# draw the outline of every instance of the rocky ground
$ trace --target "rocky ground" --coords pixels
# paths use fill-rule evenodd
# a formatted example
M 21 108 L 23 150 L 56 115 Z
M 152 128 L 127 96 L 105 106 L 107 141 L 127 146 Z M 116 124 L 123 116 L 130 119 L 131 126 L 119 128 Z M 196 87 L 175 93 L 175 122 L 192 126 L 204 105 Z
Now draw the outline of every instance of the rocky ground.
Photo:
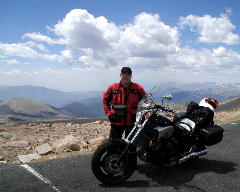
M 40 161 L 71 156 L 76 155 L 89 153 L 95 150 L 99 144 L 107 140 L 110 127 L 109 121 L 95 121 L 97 122 L 83 124 L 75 123 L 55 123 L 49 124 L 37 123 L 21 124 L 23 125 L 13 124 L 0 125 L 0 163 L 24 163 Z M 240 109 L 228 112 L 220 112 L 215 114 L 215 123 L 222 124 L 240 119 Z
M 8 124 L 0 126 L 0 161 L 3 163 L 24 163 L 44 160 L 81 154 L 88 153 L 94 150 L 96 147 L 107 139 L 110 127 L 109 122 L 105 121 L 95 121 L 97 122 L 81 124 L 77 123 L 62 123 L 46 124 L 38 123 L 40 124 L 33 123 L 20 125 L 14 124 Z

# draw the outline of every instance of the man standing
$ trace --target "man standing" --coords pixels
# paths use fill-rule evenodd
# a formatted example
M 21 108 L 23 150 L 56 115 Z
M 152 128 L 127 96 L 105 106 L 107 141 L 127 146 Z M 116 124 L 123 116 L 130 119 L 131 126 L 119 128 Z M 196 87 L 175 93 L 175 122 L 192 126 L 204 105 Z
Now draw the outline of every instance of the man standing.
M 117 139 L 121 138 L 124 131 L 125 131 L 125 139 L 133 127 L 136 119 L 137 107 L 140 100 L 144 97 L 146 93 L 142 87 L 136 83 L 131 82 L 132 72 L 131 68 L 127 67 L 122 67 L 120 75 L 120 82 L 110 85 L 106 91 L 104 92 L 102 102 L 105 113 L 108 117 L 111 124 L 111 128 L 109 136 L 109 139 Z

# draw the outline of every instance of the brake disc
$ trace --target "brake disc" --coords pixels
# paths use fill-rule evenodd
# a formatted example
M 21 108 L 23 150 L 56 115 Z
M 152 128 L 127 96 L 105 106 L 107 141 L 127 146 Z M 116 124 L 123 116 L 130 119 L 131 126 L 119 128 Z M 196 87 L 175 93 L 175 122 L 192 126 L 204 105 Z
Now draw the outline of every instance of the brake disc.
M 123 167 L 123 162 L 119 162 L 121 163 L 118 165 L 116 165 L 116 163 L 120 157 L 120 155 L 119 154 L 116 154 L 112 155 L 106 158 L 105 161 L 105 171 L 109 173 L 110 174 L 117 174 L 122 172 L 124 165 Z

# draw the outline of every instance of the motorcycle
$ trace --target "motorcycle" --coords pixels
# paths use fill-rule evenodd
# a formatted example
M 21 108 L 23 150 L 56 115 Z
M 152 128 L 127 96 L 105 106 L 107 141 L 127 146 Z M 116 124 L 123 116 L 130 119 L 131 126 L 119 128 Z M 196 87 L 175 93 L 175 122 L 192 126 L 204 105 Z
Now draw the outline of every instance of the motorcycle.
M 181 114 L 178 114 L 173 110 L 163 105 L 164 99 L 169 100 L 173 99 L 171 95 L 163 95 L 161 105 L 154 102 L 152 98 L 153 93 L 159 88 L 155 87 L 138 103 L 138 111 L 136 115 L 136 121 L 132 130 L 129 134 L 126 139 L 111 140 L 99 146 L 93 155 L 91 163 L 92 171 L 96 178 L 105 184 L 112 185 L 120 184 L 128 179 L 133 174 L 137 167 L 137 157 L 148 164 L 156 166 L 173 166 L 186 162 L 191 163 L 203 155 L 207 154 L 206 146 L 211 146 L 220 142 L 223 137 L 223 128 L 217 125 L 212 125 L 198 129 L 199 130 L 194 129 L 195 124 L 186 118 Z

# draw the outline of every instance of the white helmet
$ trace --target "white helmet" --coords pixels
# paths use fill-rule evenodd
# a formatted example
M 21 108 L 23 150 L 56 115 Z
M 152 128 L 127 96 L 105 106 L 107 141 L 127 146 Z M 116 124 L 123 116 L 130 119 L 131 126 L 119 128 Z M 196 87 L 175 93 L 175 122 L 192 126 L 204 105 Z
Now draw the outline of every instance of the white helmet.
M 211 98 L 205 98 L 201 100 L 199 104 L 199 106 L 207 107 L 213 111 L 218 107 L 219 107 L 220 104 L 218 103 L 220 102 L 215 99 Z

